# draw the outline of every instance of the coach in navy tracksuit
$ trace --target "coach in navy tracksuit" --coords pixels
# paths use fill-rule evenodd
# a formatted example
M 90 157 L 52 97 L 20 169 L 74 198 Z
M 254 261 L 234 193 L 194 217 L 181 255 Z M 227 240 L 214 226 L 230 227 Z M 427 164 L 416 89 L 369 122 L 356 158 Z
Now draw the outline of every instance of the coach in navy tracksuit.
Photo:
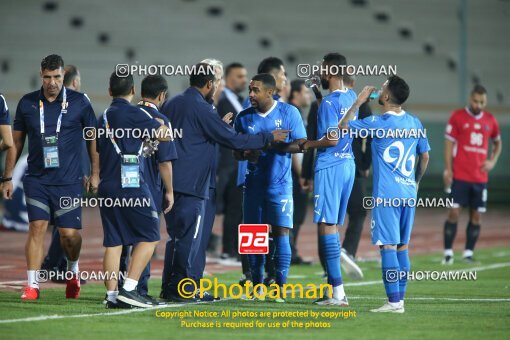
M 164 184 L 158 167 L 163 166 L 171 167 L 172 163 L 177 157 L 175 146 L 173 141 L 163 141 L 158 143 L 157 150 L 149 157 L 145 157 L 144 160 L 145 165 L 144 178 L 154 199 L 156 208 L 158 215 L 158 220 L 161 213 L 164 202 Z M 161 118 L 169 128 L 172 128 L 167 118 L 159 112 L 159 107 L 166 99 L 168 87 L 166 80 L 160 75 L 149 75 L 142 80 L 141 87 L 142 100 L 137 105 L 155 118 Z M 150 261 L 141 274 L 137 288 L 137 291 L 143 296 L 148 296 L 148 281 L 150 277 Z M 129 259 L 129 247 L 123 247 L 121 259 L 121 263 L 120 272 L 127 271 Z M 167 181 L 172 182 L 170 177 Z M 140 114 L 145 114 L 141 111 Z
M 73 278 L 67 280 L 66 298 L 78 298 L 80 293 L 80 283 L 78 277 L 79 268 L 78 263 L 82 240 L 79 231 L 81 227 L 81 207 L 73 205 L 71 201 L 81 197 L 83 187 L 81 165 L 81 154 L 83 146 L 83 129 L 95 126 L 96 118 L 89 100 L 81 93 L 67 89 L 63 86 L 64 62 L 59 55 L 50 55 L 42 59 L 40 73 L 42 84 L 41 89 L 23 96 L 18 105 L 13 126 L 13 147 L 9 149 L 6 159 L 3 190 L 4 198 L 11 199 L 13 194 L 12 171 L 23 150 L 25 141 L 28 137 L 28 168 L 23 181 L 29 221 L 29 232 L 26 247 L 28 286 L 24 288 L 22 300 L 34 300 L 39 298 L 39 286 L 37 273 L 42 263 L 44 236 L 50 219 L 55 220 L 55 226 L 59 228 L 60 240 L 67 259 L 67 270 L 74 273 Z M 88 187 L 90 191 L 94 191 L 99 179 L 97 175 L 97 154 L 94 150 L 95 142 L 90 141 L 88 150 L 93 166 L 93 171 Z
M 193 298 L 185 299 L 178 295 L 177 288 L 180 281 L 185 278 L 198 279 L 195 275 L 196 269 L 192 268 L 198 253 L 202 231 L 205 209 L 205 202 L 209 197 L 209 187 L 214 165 L 216 143 L 232 149 L 260 149 L 274 141 L 282 141 L 287 135 L 286 131 L 276 131 L 254 135 L 245 135 L 239 134 L 221 120 L 210 102 L 222 78 L 216 77 L 208 64 L 202 63 L 196 65 L 196 72 L 190 76 L 190 87 L 181 94 L 175 97 L 163 106 L 162 113 L 167 116 L 175 130 L 182 131 L 182 138 L 175 138 L 175 144 L 179 158 L 173 163 L 174 207 L 165 217 L 170 238 L 167 246 L 161 296 L 162 298 L 185 302 L 197 301 Z M 188 284 L 187 289 L 191 288 Z
M 145 179 L 144 172 L 147 171 L 142 157 L 144 140 L 128 134 L 123 137 L 98 134 L 97 147 L 100 159 L 100 182 L 97 195 L 102 198 L 123 199 L 137 199 L 141 201 L 149 201 L 150 206 L 124 206 L 100 207 L 100 211 L 104 234 L 103 244 L 106 248 L 103 264 L 105 272 L 111 273 L 118 272 L 122 246 L 134 245 L 131 263 L 127 276 L 122 287 L 116 293 L 117 281 L 113 278 L 107 279 L 105 283 L 107 288 L 107 308 L 118 308 L 120 303 L 143 308 L 154 305 L 155 301 L 142 295 L 136 290 L 140 276 L 150 259 L 160 238 L 158 213 L 153 196 Z M 126 132 L 135 129 L 150 133 L 159 140 L 171 140 L 167 137 L 169 128 L 162 120 L 153 117 L 144 109 L 129 104 L 134 95 L 133 76 L 120 77 L 114 73 L 110 76 L 110 93 L 113 98 L 111 105 L 103 114 L 98 124 L 99 129 L 106 128 L 109 132 L 122 130 Z M 166 213 L 171 209 L 173 201 L 171 178 L 171 168 L 158 166 L 166 189 L 165 198 L 166 204 L 164 208 Z

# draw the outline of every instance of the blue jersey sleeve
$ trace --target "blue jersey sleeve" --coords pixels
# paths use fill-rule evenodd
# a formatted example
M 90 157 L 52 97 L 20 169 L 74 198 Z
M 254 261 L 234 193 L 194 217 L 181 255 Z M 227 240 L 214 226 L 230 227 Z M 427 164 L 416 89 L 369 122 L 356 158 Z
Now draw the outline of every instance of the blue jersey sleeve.
M 166 141 L 160 142 L 158 146 L 158 150 L 156 154 L 157 156 L 158 162 L 163 162 L 176 160 L 178 158 L 176 150 L 174 141 L 172 140 L 170 141 Z M 161 118 L 166 122 L 164 123 L 171 129 L 173 128 L 166 117 L 165 117 Z
M 134 127 L 138 128 L 142 130 L 156 130 L 162 125 L 152 117 L 145 109 L 141 108 L 136 108 L 142 111 L 140 114 L 134 115 L 133 114 L 133 119 L 132 124 L 133 122 Z
M 8 108 L 5 98 L 3 95 L 0 95 L 0 125 L 10 125 L 9 111 Z
M 243 126 L 241 116 L 242 115 L 238 114 L 235 120 L 234 125 L 234 130 L 239 133 L 243 133 L 245 132 Z
M 372 115 L 360 120 L 353 120 L 348 122 L 349 129 L 354 130 L 360 130 L 367 129 L 365 130 L 375 129 L 379 129 L 384 127 L 384 122 L 381 118 L 380 116 L 379 116 Z
M 420 137 L 417 146 L 417 153 L 420 154 L 427 152 L 431 150 L 428 140 L 428 139 L 426 136 L 426 131 L 421 123 L 422 122 L 418 122 L 420 127 Z
M 245 178 L 248 164 L 248 161 L 238 161 L 237 177 L 236 184 L 238 187 L 243 186 L 245 182 Z M 238 114 L 235 120 L 234 127 L 235 131 L 239 133 L 245 133 L 243 124 L 242 115 Z
M 104 134 L 103 134 L 98 138 L 96 138 L 96 152 L 98 152 L 99 153 L 103 145 L 102 144 L 104 141 Z M 99 119 L 97 119 L 96 125 L 96 129 L 99 130 L 104 128 L 104 120 L 102 117 Z
M 291 130 L 289 134 L 290 140 L 306 139 L 307 137 L 306 130 L 300 113 L 298 109 L 293 106 L 290 106 L 290 130 Z
M 97 119 L 95 113 L 89 100 L 87 96 L 85 94 L 83 99 L 84 103 L 84 107 L 85 107 L 83 111 L 82 118 L 81 122 L 83 127 L 95 127 L 97 124 Z
M 24 100 L 23 97 L 19 102 L 16 111 L 16 113 L 13 125 L 13 130 L 27 132 L 26 122 L 25 122 L 23 113 L 22 109 Z
M 254 135 L 242 134 L 238 133 L 229 125 L 223 122 L 215 110 L 211 107 L 208 112 L 204 112 L 198 121 L 197 121 L 202 130 L 207 137 L 225 147 L 232 149 L 259 149 L 265 147 L 270 142 L 274 140 L 272 133 L 261 133 Z
M 337 110 L 335 106 L 331 101 L 324 99 L 321 103 L 319 107 L 318 115 L 317 119 L 318 131 L 317 139 L 320 139 L 325 136 L 329 128 L 333 128 L 333 129 L 337 128 L 338 123 L 338 119 Z

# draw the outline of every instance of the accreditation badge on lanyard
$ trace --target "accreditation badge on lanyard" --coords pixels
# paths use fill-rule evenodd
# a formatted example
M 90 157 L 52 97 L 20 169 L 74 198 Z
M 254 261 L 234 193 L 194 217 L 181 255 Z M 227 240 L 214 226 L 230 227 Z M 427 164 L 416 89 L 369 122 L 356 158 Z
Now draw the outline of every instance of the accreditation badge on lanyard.
M 123 154 L 114 138 L 113 133 L 110 133 L 110 140 L 112 143 L 116 152 L 121 158 L 121 188 L 140 188 L 140 164 L 139 157 L 143 150 L 143 142 L 141 144 L 138 154 Z M 106 114 L 108 109 L 106 109 L 103 114 L 103 117 L 107 131 L 110 130 Z
M 57 122 L 56 133 L 55 135 L 45 136 L 44 111 L 44 105 L 42 100 L 39 101 L 40 113 L 40 129 L 42 141 L 43 154 L 44 164 L 44 168 L 58 168 L 59 166 L 58 136 L 61 128 L 61 123 L 63 114 L 67 112 L 67 103 L 66 90 L 63 86 L 63 98 L 61 110 Z

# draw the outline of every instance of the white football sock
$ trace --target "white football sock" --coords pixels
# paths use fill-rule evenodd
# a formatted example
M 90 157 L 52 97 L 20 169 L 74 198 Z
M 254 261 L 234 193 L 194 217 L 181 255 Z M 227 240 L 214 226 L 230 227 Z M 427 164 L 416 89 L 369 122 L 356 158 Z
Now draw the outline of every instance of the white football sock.
M 79 265 L 78 264 L 79 260 L 73 261 L 67 259 L 67 271 L 70 271 L 74 273 L 78 273 L 79 269 Z
M 444 252 L 444 256 L 452 256 L 453 258 L 454 254 L 452 249 L 445 249 Z
M 389 305 L 391 305 L 393 307 L 397 308 L 401 308 L 402 306 L 401 302 L 400 301 L 398 302 L 389 302 L 388 300 Z
M 344 289 L 343 284 L 340 285 L 335 287 L 333 287 L 333 298 L 336 299 L 340 300 L 344 298 L 346 295 Z
M 464 259 L 466 257 L 472 257 L 474 253 L 472 250 L 470 250 L 466 249 L 467 250 L 464 250 L 463 255 Z
M 127 291 L 132 291 L 137 287 L 138 281 L 128 278 L 126 278 L 123 287 L 123 289 Z
M 111 302 L 116 303 L 117 301 L 118 291 L 107 291 L 107 300 Z
M 37 278 L 37 271 L 35 270 L 28 270 L 27 272 L 28 282 L 28 286 L 32 288 L 36 288 L 39 289 L 39 284 Z

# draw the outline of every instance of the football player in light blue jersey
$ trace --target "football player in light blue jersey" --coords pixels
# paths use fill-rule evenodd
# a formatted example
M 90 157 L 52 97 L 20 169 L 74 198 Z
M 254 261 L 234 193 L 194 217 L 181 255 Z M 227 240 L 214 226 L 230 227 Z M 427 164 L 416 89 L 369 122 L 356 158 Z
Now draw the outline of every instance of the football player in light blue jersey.
M 362 120 L 352 122 L 356 109 L 368 99 L 369 95 L 374 91 L 374 87 L 365 87 L 352 107 L 339 123 L 339 128 L 356 132 L 367 129 L 372 134 L 373 179 L 373 192 L 374 206 L 372 212 L 372 243 L 380 247 L 382 267 L 382 276 L 388 300 L 382 307 L 370 311 L 375 312 L 383 312 L 404 313 L 404 299 L 407 283 L 407 275 L 410 269 L 408 247 L 415 214 L 415 206 L 412 202 L 416 200 L 419 183 L 428 165 L 430 148 L 423 126 L 418 118 L 403 110 L 401 106 L 409 97 L 409 87 L 403 79 L 394 74 L 385 82 L 379 96 L 379 104 L 383 105 L 385 114 L 378 116 L 370 116 Z
M 290 132 L 285 143 L 274 144 L 264 150 L 239 150 L 234 153 L 237 160 L 248 160 L 248 171 L 246 176 L 243 208 L 244 218 L 244 223 L 257 224 L 270 224 L 275 248 L 276 284 L 281 287 L 286 281 L 291 261 L 291 250 L 289 240 L 289 232 L 293 225 L 293 207 L 291 167 L 292 163 L 291 153 L 302 152 L 300 145 L 306 141 L 306 131 L 299 111 L 294 106 L 272 99 L 276 84 L 273 76 L 267 73 L 254 76 L 249 84 L 249 95 L 251 107 L 239 113 L 236 119 L 235 126 L 236 131 L 245 134 L 254 134 L 282 129 Z M 248 255 L 253 282 L 254 286 L 263 283 L 264 273 L 265 255 Z M 275 299 L 283 303 L 284 299 Z
M 321 66 L 321 86 L 330 92 L 320 103 L 317 119 L 317 141 L 306 141 L 303 145 L 303 149 L 317 148 L 314 184 L 314 222 L 319 224 L 319 250 L 325 259 L 328 282 L 332 287 L 332 291 L 314 302 L 320 305 L 333 305 L 348 306 L 348 301 L 344 290 L 340 266 L 341 248 L 339 235 L 337 226 L 343 224 L 350 195 L 354 181 L 355 173 L 354 157 L 351 148 L 352 138 L 343 137 L 339 136 L 338 123 L 345 113 L 350 109 L 356 98 L 355 92 L 344 86 L 343 79 L 339 70 L 348 63 L 343 55 L 336 53 L 329 53 L 323 59 Z
M 281 96 L 285 90 L 285 87 L 288 82 L 283 61 L 279 58 L 271 56 L 263 59 L 259 64 L 257 70 L 257 74 L 269 73 L 275 78 L 275 89 L 273 93 L 273 99 L 277 101 L 283 101 Z M 276 278 L 275 265 L 273 260 L 274 246 L 272 235 L 270 235 L 269 242 L 269 254 L 266 259 L 265 270 L 266 268 L 267 275 L 264 281 L 267 285 L 274 283 Z M 239 161 L 238 163 L 237 186 L 244 186 L 248 166 L 247 161 Z M 245 273 L 249 266 L 246 255 L 241 255 L 243 273 Z M 242 104 L 243 109 L 248 109 L 251 105 L 250 99 L 248 96 Z M 249 275 L 243 275 L 240 282 L 242 285 L 244 281 Z

